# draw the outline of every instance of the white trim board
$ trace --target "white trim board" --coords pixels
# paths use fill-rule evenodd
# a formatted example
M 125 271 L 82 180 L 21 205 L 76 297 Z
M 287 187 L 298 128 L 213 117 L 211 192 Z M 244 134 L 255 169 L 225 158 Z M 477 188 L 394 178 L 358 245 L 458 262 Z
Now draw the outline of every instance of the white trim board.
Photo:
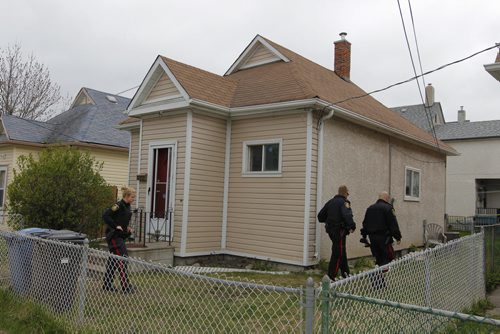
M 304 210 L 304 232 L 303 264 L 304 266 L 308 264 L 309 260 L 308 252 L 309 242 L 309 232 L 310 218 L 311 200 L 312 158 L 312 132 L 313 121 L 312 112 L 310 109 L 307 113 L 306 145 L 305 178 L 305 187 Z
M 186 253 L 187 233 L 188 224 L 189 204 L 189 198 L 191 166 L 192 135 L 193 112 L 190 109 L 187 113 L 186 135 L 185 162 L 183 198 L 182 224 L 181 235 L 180 253 L 182 257 Z
M 224 250 L 226 249 L 227 233 L 227 223 L 229 191 L 229 185 L 230 163 L 231 139 L 231 128 L 232 124 L 230 118 L 226 122 L 226 139 L 225 148 L 224 185 L 223 203 L 222 224 L 221 249 Z

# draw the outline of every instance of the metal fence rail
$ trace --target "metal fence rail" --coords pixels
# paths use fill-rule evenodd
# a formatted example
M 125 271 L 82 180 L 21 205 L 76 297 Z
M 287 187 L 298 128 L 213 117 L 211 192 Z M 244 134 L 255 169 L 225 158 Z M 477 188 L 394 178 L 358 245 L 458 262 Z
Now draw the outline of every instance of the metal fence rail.
M 483 233 L 459 239 L 433 249 L 408 255 L 385 266 L 333 283 L 326 279 L 319 288 L 315 288 L 312 278 L 308 280 L 305 288 L 291 288 L 237 281 L 182 272 L 160 265 L 136 259 L 120 257 L 83 246 L 25 236 L 12 232 L 0 231 L 0 288 L 8 288 L 21 297 L 36 301 L 73 332 L 83 328 L 87 331 L 113 333 L 127 332 L 134 333 L 166 332 L 177 333 L 365 333 L 385 333 L 428 332 L 453 328 L 454 318 L 499 325 L 496 321 L 457 314 L 477 300 L 484 298 L 483 247 Z M 106 268 L 115 270 L 114 288 L 118 291 L 103 291 Z M 122 292 L 122 285 L 128 288 Z
M 400 309 L 396 310 L 391 308 L 346 297 L 361 296 L 368 299 L 385 300 L 398 303 L 458 312 L 469 307 L 475 302 L 485 298 L 485 286 L 483 264 L 483 233 L 462 238 L 421 252 L 411 253 L 387 265 L 323 286 L 321 293 L 323 301 L 328 300 L 330 305 L 321 307 L 322 318 L 329 317 L 328 327 L 331 332 L 427 332 L 447 325 L 448 319 L 438 314 L 430 314 Z
M 0 232 L 0 288 L 12 288 L 16 294 L 33 300 L 41 304 L 65 324 L 83 326 L 92 332 L 117 333 L 121 332 L 138 333 L 168 332 L 173 333 L 267 333 L 271 332 L 298 333 L 304 331 L 302 302 L 303 298 L 302 289 L 285 288 L 246 282 L 239 282 L 180 272 L 164 266 L 136 259 L 119 257 L 108 253 L 82 246 L 35 238 L 7 232 Z M 107 265 L 115 269 L 114 287 L 119 291 L 103 291 L 103 281 Z M 129 281 L 133 290 L 122 291 L 121 282 Z

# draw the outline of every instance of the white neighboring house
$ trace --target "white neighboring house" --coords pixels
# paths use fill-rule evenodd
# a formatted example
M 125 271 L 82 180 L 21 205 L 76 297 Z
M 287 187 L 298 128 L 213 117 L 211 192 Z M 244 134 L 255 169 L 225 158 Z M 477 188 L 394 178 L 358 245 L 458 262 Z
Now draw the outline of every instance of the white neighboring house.
M 446 180 L 446 214 L 453 216 L 474 216 L 478 214 L 496 214 L 500 209 L 500 162 L 500 120 L 496 120 L 473 122 L 466 120 L 466 113 L 462 106 L 458 113 L 457 121 L 445 122 L 440 102 L 433 102 L 434 90 L 431 86 L 427 86 L 426 91 L 429 103 L 427 116 L 423 104 L 396 107 L 392 109 L 423 129 L 432 132 L 431 124 L 433 125 L 438 138 L 454 148 L 460 155 L 447 157 Z

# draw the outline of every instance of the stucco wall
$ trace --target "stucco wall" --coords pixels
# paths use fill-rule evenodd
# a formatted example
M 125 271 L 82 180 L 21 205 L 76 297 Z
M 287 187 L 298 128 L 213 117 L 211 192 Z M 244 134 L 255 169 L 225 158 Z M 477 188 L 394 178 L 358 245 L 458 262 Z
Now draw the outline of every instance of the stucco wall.
M 378 193 L 383 190 L 390 191 L 395 200 L 394 206 L 403 237 L 402 242 L 396 249 L 406 248 L 412 244 L 417 245 L 423 245 L 423 220 L 426 219 L 430 222 L 443 224 L 445 197 L 445 156 L 436 153 L 371 130 L 334 117 L 326 122 L 324 128 L 324 140 L 322 204 L 335 195 L 340 184 L 346 184 L 349 189 L 355 221 L 358 227 L 353 235 L 348 236 L 347 247 L 348 258 L 352 258 L 369 255 L 370 251 L 359 242 L 360 236 L 360 230 L 366 208 L 377 200 Z M 421 169 L 421 200 L 417 202 L 404 201 L 405 189 L 405 166 Z M 320 252 L 321 258 L 329 259 L 331 252 L 331 242 L 323 228 L 321 235 L 321 247 Z
M 447 164 L 447 188 L 446 211 L 449 215 L 471 216 L 475 214 L 476 200 L 476 179 L 500 179 L 500 143 L 500 139 L 486 139 L 482 140 L 447 141 L 447 143 L 457 150 L 461 156 L 448 157 Z

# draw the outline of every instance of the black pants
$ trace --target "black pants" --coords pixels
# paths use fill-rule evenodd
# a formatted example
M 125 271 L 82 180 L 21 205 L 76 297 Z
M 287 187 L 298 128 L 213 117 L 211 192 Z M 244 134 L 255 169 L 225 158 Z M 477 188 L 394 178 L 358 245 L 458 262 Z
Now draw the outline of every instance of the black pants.
M 395 258 L 394 254 L 394 250 L 392 244 L 392 238 L 391 242 L 387 243 L 387 236 L 383 235 L 369 235 L 371 251 L 376 260 L 376 263 L 379 267 L 389 263 Z
M 345 279 L 349 274 L 349 269 L 347 260 L 346 249 L 346 230 L 340 227 L 329 227 L 327 231 L 332 242 L 332 251 L 328 269 L 328 276 L 333 280 L 337 275 L 340 268 L 341 274 Z
M 122 289 L 125 290 L 129 289 L 129 284 L 127 268 L 127 261 L 118 259 L 113 257 L 109 257 L 106 266 L 106 272 L 104 278 L 104 289 L 112 289 L 114 285 L 114 279 L 116 268 L 119 272 L 120 281 Z M 110 253 L 128 258 L 128 254 L 124 239 L 116 237 L 107 240 L 108 246 Z

